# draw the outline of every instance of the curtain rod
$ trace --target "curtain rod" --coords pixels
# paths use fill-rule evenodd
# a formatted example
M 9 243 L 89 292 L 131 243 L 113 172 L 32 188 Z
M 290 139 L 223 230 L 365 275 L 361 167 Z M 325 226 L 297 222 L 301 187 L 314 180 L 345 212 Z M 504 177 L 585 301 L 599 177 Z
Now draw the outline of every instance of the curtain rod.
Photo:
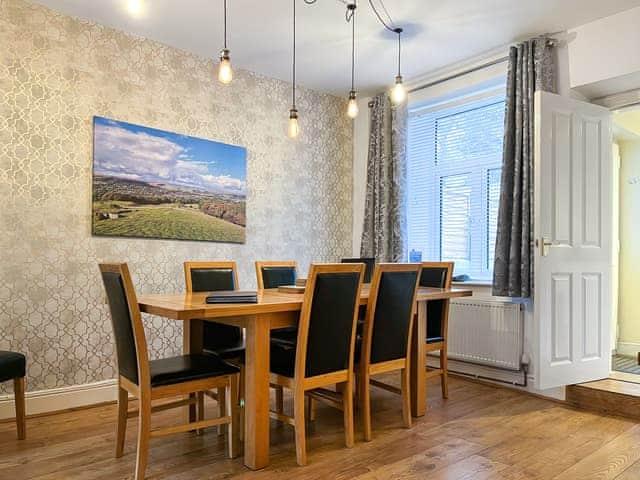
M 422 85 L 420 85 L 409 90 L 409 93 L 411 93 L 435 86 L 442 83 L 467 75 L 486 68 L 508 61 L 509 56 L 505 56 L 485 63 L 459 72 Z M 370 108 L 373 106 L 373 102 L 371 101 L 367 104 Z

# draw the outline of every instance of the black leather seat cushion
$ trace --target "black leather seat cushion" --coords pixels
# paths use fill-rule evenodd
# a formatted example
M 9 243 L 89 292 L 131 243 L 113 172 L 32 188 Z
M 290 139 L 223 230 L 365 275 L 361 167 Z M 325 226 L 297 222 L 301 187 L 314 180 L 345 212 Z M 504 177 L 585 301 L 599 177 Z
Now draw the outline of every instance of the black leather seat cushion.
M 245 344 L 244 339 L 239 339 L 239 340 L 228 345 L 216 347 L 216 350 L 203 349 L 208 353 L 214 354 L 216 355 L 224 360 L 233 359 L 244 359 L 245 353 Z
M 23 354 L 7 351 L 0 351 L 0 382 L 2 382 L 13 379 L 24 377 L 26 373 L 26 358 Z
M 270 352 L 270 368 L 271 372 L 284 376 L 292 378 L 294 377 L 295 372 L 296 350 L 297 346 L 295 342 L 288 344 L 276 342 L 272 342 Z
M 280 343 L 289 346 L 293 345 L 295 346 L 297 342 L 298 331 L 297 327 L 289 327 L 285 328 L 277 329 L 271 331 L 271 341 L 275 343 Z
M 204 354 L 192 354 L 149 361 L 150 366 L 151 386 L 154 387 L 219 376 L 238 373 L 240 369 L 225 362 L 217 356 Z

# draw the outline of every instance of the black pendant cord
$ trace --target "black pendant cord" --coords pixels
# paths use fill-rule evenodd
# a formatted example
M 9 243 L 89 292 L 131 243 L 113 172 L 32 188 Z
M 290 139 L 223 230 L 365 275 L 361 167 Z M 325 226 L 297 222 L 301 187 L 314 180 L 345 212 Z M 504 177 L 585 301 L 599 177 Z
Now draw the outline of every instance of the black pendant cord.
M 349 20 L 352 24 L 352 42 L 351 75 L 351 92 L 355 91 L 355 31 L 355 21 L 356 5 L 355 3 L 349 6 L 348 5 L 348 10 L 351 10 L 351 15 Z
M 227 50 L 227 0 L 224 0 L 224 49 Z
M 403 29 L 399 27 L 393 27 L 386 22 L 382 17 L 376 8 L 372 0 L 367 0 L 370 6 L 380 23 L 389 31 L 398 34 L 398 71 L 397 76 L 400 77 L 401 75 L 401 34 L 403 33 Z M 386 12 L 384 5 L 381 0 L 380 3 L 385 11 Z
M 398 30 L 402 31 L 403 30 L 399 28 L 395 28 L 389 25 L 382 17 L 375 6 L 373 2 L 373 0 L 368 0 L 368 2 L 371 8 L 379 21 L 385 28 L 391 32 L 398 33 Z M 380 2 L 382 5 L 384 9 L 384 3 L 383 5 L 382 2 Z M 386 8 L 385 11 L 386 13 Z
M 401 39 L 402 29 L 397 27 L 396 32 L 398 35 L 398 71 L 397 75 L 401 77 Z
M 292 108 L 295 109 L 296 107 L 295 101 L 296 95 L 295 97 L 296 89 L 296 0 L 292 0 L 293 2 L 293 52 L 292 71 L 293 69 L 292 76 L 293 83 L 292 92 Z

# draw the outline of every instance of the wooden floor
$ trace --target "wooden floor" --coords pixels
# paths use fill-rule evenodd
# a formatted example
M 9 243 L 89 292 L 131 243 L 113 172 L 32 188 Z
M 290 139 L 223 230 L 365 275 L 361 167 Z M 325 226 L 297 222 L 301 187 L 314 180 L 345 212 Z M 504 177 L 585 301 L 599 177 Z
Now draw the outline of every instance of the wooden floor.
M 224 459 L 224 444 L 213 428 L 200 437 L 190 433 L 152 440 L 148 476 L 153 479 L 243 479 L 258 480 L 288 478 L 311 479 L 432 479 L 499 480 L 548 479 L 567 480 L 610 479 L 625 480 L 640 479 L 640 425 L 628 420 L 565 408 L 561 405 L 503 388 L 497 388 L 452 378 L 449 401 L 441 401 L 436 383 L 430 382 L 428 414 L 408 430 L 401 427 L 400 398 L 390 393 L 377 390 L 373 394 L 374 440 L 364 444 L 358 424 L 356 447 L 344 449 L 341 412 L 319 405 L 316 422 L 308 431 L 309 466 L 296 466 L 292 427 L 272 423 L 272 465 L 264 471 L 252 472 L 244 468 L 241 461 Z M 13 423 L 0 423 L 0 479 L 16 480 L 23 479 L 131 479 L 135 460 L 136 420 L 130 420 L 124 458 L 113 458 L 116 406 L 109 405 L 27 420 L 27 441 L 17 442 Z M 165 425 L 182 418 L 184 410 L 156 414 L 157 425 Z

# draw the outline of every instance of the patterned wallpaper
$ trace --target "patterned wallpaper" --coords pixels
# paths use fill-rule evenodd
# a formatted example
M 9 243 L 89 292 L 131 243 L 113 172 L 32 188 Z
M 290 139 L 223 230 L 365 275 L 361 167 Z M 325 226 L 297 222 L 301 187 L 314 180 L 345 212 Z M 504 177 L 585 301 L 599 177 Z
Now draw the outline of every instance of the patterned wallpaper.
M 0 0 L 0 226 L 0 349 L 23 351 L 28 357 L 28 389 L 32 391 L 92 382 L 116 377 L 111 327 L 97 268 L 98 261 L 129 261 L 138 293 L 183 291 L 182 261 L 191 260 L 235 259 L 238 263 L 241 288 L 255 287 L 255 259 L 297 259 L 304 273 L 311 261 L 333 261 L 351 252 L 352 129 L 344 114 L 342 99 L 303 89 L 299 90 L 302 136 L 295 142 L 285 136 L 290 84 L 238 70 L 231 86 L 217 84 L 213 62 L 161 44 L 70 17 L 20 0 Z M 244 146 L 248 149 L 247 241 L 245 245 L 91 237 L 92 115 L 100 116 Z M 148 340 L 153 357 L 178 354 L 181 343 L 181 325 L 167 320 L 145 317 Z

